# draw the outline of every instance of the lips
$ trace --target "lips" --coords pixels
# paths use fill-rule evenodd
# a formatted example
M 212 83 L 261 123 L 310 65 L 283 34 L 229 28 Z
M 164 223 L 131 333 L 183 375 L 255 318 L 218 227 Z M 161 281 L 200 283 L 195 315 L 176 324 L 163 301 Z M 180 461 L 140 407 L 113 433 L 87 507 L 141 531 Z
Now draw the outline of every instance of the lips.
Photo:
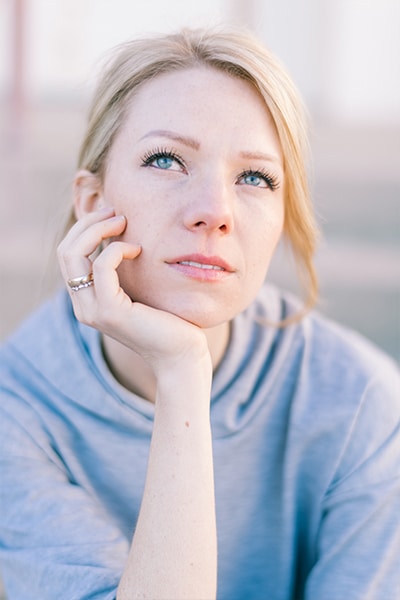
M 171 261 L 168 261 L 169 264 L 178 264 L 201 269 L 205 269 L 221 271 L 233 272 L 235 270 L 228 263 L 221 258 L 217 256 L 206 256 L 198 254 L 191 255 L 179 257 Z
M 174 259 L 166 261 L 169 266 L 184 276 L 201 281 L 215 282 L 224 280 L 236 271 L 232 266 L 220 257 L 216 256 L 208 256 L 196 254 L 181 256 Z

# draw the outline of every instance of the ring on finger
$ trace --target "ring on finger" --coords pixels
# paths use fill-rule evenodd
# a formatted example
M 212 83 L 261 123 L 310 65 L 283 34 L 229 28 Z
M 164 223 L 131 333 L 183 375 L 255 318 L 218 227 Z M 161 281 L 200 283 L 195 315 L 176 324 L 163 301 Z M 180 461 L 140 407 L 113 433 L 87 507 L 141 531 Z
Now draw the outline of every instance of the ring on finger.
M 94 285 L 93 271 L 87 274 L 76 278 L 70 279 L 67 282 L 68 286 L 74 291 L 78 291 L 84 288 L 90 287 L 90 286 Z

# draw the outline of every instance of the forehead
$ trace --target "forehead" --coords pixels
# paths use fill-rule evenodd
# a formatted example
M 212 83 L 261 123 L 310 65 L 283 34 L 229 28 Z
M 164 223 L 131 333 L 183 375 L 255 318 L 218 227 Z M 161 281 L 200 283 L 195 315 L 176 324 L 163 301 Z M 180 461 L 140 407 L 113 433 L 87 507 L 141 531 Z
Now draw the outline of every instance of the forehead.
M 137 88 L 128 105 L 122 129 L 141 132 L 146 130 L 176 128 L 186 134 L 213 136 L 218 129 L 218 135 L 236 136 L 238 139 L 246 137 L 260 140 L 264 136 L 277 143 L 276 129 L 264 98 L 251 82 L 210 66 L 197 66 L 160 74 L 142 84 Z
M 223 99 L 226 106 L 232 108 L 236 98 L 239 97 L 241 103 L 257 104 L 261 111 L 269 114 L 268 108 L 262 96 L 250 82 L 216 68 L 203 65 L 162 73 L 142 83 L 137 89 L 130 101 L 130 105 L 137 109 L 145 106 L 149 108 L 160 106 L 165 100 L 173 104 L 164 104 L 161 113 L 174 110 L 174 106 L 188 110 L 192 107 L 197 109 L 202 105 L 216 104 L 219 100 Z

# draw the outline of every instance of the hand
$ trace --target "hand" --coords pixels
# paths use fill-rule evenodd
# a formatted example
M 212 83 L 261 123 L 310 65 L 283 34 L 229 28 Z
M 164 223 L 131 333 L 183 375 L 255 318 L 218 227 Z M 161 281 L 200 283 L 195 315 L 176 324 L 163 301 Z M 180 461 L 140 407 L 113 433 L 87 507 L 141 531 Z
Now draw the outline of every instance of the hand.
M 203 331 L 196 326 L 174 315 L 133 301 L 120 286 L 117 270 L 123 260 L 135 260 L 141 253 L 141 246 L 113 239 L 122 234 L 126 227 L 126 219 L 123 215 L 116 216 L 113 209 L 108 208 L 89 213 L 80 219 L 71 229 L 58 247 L 58 257 L 62 274 L 65 280 L 93 272 L 94 285 L 77 291 L 69 290 L 75 314 L 79 321 L 96 328 L 139 354 L 150 364 L 155 374 L 179 363 L 183 357 L 192 360 L 209 357 L 207 342 Z M 91 258 L 104 240 L 108 241 L 102 251 L 93 259 Z

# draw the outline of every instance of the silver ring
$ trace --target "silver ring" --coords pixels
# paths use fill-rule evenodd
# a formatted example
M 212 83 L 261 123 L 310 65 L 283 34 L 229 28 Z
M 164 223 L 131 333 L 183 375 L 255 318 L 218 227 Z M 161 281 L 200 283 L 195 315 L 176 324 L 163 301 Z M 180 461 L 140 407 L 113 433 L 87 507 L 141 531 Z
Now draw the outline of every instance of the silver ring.
M 93 273 L 91 272 L 87 274 L 80 277 L 74 278 L 67 281 L 68 286 L 74 291 L 78 291 L 81 289 L 89 287 L 95 284 L 94 283 Z

